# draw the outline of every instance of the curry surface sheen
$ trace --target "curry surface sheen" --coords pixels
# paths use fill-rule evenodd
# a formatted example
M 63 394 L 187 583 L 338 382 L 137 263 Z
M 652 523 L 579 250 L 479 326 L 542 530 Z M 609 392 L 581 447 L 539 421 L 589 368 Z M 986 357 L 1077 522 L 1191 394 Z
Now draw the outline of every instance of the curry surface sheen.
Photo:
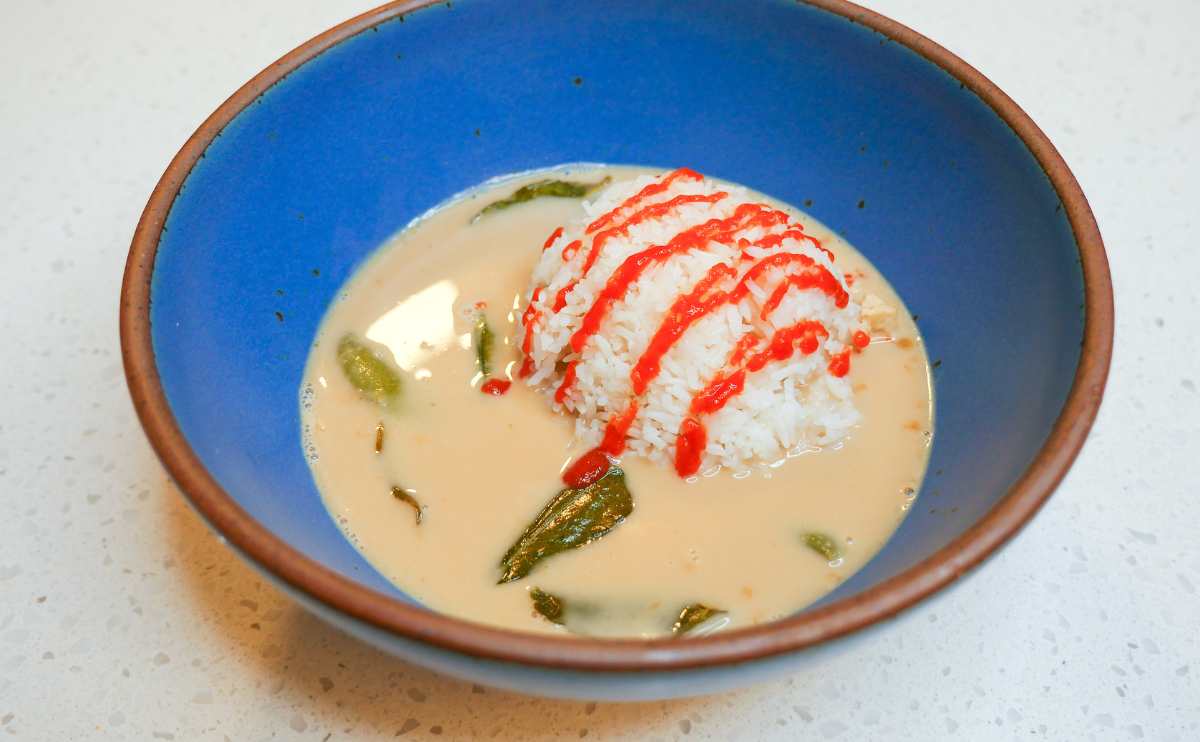
M 582 213 L 578 199 L 542 198 L 471 220 L 482 207 L 546 176 L 591 181 L 608 174 L 618 181 L 650 170 L 622 167 L 574 167 L 528 174 L 485 186 L 425 216 L 388 243 L 350 280 L 327 313 L 309 356 L 301 400 L 305 444 L 313 475 L 330 512 L 353 543 L 381 573 L 432 609 L 474 621 L 531 631 L 567 632 L 534 612 L 529 592 L 536 587 L 586 610 L 567 613 L 571 632 L 593 635 L 650 636 L 668 633 L 681 608 L 696 602 L 726 610 L 727 625 L 748 625 L 784 617 L 822 596 L 866 563 L 899 526 L 924 475 L 933 428 L 929 368 L 920 335 L 898 296 L 864 257 L 817 221 L 780 203 L 836 254 L 838 269 L 856 275 L 857 286 L 896 307 L 894 331 L 855 356 L 850 375 L 862 421 L 842 445 L 797 456 L 769 469 L 734 477 L 728 471 L 686 482 L 668 468 L 627 456 L 621 461 L 634 502 L 633 513 L 601 540 L 541 561 L 524 579 L 498 586 L 500 557 L 562 485 L 560 474 L 583 450 L 572 447 L 572 421 L 551 411 L 546 398 L 517 381 L 502 396 L 481 393 L 472 338 L 477 306 L 484 306 L 495 340 L 491 375 L 495 380 L 516 378 L 522 295 L 547 234 Z M 363 399 L 343 375 L 337 359 L 338 340 L 350 332 L 387 350 L 402 375 L 400 402 L 389 412 Z M 805 545 L 804 534 L 813 531 L 833 535 L 843 556 L 832 564 Z M 402 487 L 424 506 L 419 526 L 411 506 L 391 496 L 393 487 Z M 380 422 L 384 428 L 382 452 L 374 451 Z

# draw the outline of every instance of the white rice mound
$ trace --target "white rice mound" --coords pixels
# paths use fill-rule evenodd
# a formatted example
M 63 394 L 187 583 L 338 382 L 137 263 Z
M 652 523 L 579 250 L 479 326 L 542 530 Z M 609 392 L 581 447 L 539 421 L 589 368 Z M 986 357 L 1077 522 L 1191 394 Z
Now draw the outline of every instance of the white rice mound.
M 705 248 L 682 253 L 647 268 L 609 312 L 579 354 L 573 353 L 569 341 L 611 276 L 627 257 L 653 246 L 665 244 L 683 231 L 713 219 L 728 219 L 741 204 L 762 202 L 743 188 L 706 179 L 676 178 L 667 189 L 620 213 L 611 226 L 617 225 L 638 209 L 685 194 L 729 193 L 721 201 L 680 205 L 664 216 L 629 227 L 628 234 L 609 239 L 590 271 L 567 296 L 560 312 L 551 311 L 559 290 L 579 277 L 596 232 L 587 235 L 586 226 L 663 176 L 644 176 L 611 185 L 583 204 L 586 217 L 563 226 L 563 232 L 542 254 L 524 298 L 527 304 L 538 290 L 532 309 L 531 373 L 525 381 L 545 395 L 556 410 L 576 415 L 575 437 L 586 446 L 599 445 L 610 417 L 625 411 L 632 398 L 631 372 L 677 297 L 690 292 L 711 266 L 721 261 L 738 269 L 738 276 L 719 283 L 716 288 L 729 289 L 759 259 L 777 252 L 801 253 L 827 269 L 848 293 L 849 287 L 828 256 L 805 239 L 786 238 L 775 248 L 750 247 L 745 251 L 756 260 L 742 260 L 738 237 L 754 242 L 767 235 L 804 227 L 789 213 L 790 223 L 741 231 L 728 245 L 710 241 Z M 859 419 L 848 377 L 836 377 L 827 370 L 831 357 L 851 347 L 851 335 L 866 328 L 856 296 L 842 309 L 822 290 L 791 288 L 766 321 L 760 318 L 762 303 L 794 267 L 767 270 L 739 304 L 727 304 L 695 321 L 662 359 L 661 370 L 638 399 L 639 412 L 628 432 L 626 453 L 669 464 L 674 463 L 676 438 L 695 394 L 704 389 L 725 367 L 736 342 L 752 329 L 768 340 L 774 332 L 803 320 L 819 320 L 829 333 L 816 352 L 806 356 L 797 349 L 787 361 L 771 361 L 757 373 L 747 373 L 744 390 L 715 413 L 701 417 L 708 436 L 699 473 L 709 475 L 726 466 L 736 474 L 782 462 L 787 456 L 832 445 L 845 438 Z M 563 376 L 561 362 L 576 361 L 576 379 L 560 405 L 553 398 Z M 583 246 L 564 262 L 563 247 L 579 239 Z

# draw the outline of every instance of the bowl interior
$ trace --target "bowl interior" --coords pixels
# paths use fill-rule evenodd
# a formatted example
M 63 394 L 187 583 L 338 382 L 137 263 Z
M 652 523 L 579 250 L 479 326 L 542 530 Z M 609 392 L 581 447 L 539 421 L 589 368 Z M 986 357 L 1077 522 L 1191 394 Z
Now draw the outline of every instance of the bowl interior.
M 956 79 L 908 49 L 863 26 L 815 7 L 769 0 L 732 6 L 719 0 L 562 4 L 537 0 L 523 3 L 457 2 L 429 7 L 363 31 L 300 67 L 245 108 L 214 140 L 187 179 L 167 218 L 152 276 L 152 340 L 163 387 L 181 430 L 209 472 L 249 514 L 300 552 L 369 587 L 401 597 L 340 534 L 323 507 L 301 451 L 297 396 L 307 352 L 324 310 L 357 265 L 406 222 L 457 192 L 502 173 L 578 161 L 691 167 L 803 206 L 845 236 L 879 266 L 917 315 L 936 369 L 937 431 L 928 478 L 908 520 L 876 559 L 825 601 L 846 597 L 910 568 L 964 532 L 1002 498 L 1042 445 L 1068 394 L 1081 350 L 1084 292 L 1076 244 L 1058 197 L 1027 148 L 999 117 Z

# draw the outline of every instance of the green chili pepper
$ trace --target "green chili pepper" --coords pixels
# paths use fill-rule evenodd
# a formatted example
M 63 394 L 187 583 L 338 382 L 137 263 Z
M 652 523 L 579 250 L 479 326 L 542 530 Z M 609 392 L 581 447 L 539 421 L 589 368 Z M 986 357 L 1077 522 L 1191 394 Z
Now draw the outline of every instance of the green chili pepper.
M 472 220 L 472 222 L 491 212 L 506 209 L 514 205 L 526 202 L 540 197 L 581 198 L 611 182 L 611 177 L 606 177 L 601 180 L 593 183 L 586 183 L 551 179 L 538 181 L 522 186 L 509 196 L 485 206 Z
M 499 583 L 503 584 L 524 577 L 543 559 L 558 553 L 583 546 L 602 537 L 632 513 L 633 504 L 622 469 L 614 467 L 600 479 L 586 487 L 578 489 L 564 488 L 547 504 L 500 561 L 501 575 Z

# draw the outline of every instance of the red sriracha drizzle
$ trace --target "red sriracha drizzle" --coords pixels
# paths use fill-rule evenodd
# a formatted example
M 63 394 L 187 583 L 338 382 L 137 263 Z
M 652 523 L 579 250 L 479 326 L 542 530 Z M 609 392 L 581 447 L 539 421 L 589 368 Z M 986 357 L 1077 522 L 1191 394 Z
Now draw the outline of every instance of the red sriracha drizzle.
M 764 319 L 774 311 L 782 300 L 790 287 L 794 286 L 800 289 L 818 289 L 834 298 L 835 304 L 838 308 L 844 308 L 848 302 L 849 296 L 829 271 L 811 262 L 801 273 L 790 275 L 779 284 L 764 304 L 760 316 Z
M 837 257 L 828 249 L 815 237 L 804 232 L 802 228 L 794 228 L 781 233 L 767 236 L 757 244 L 763 247 L 775 247 L 782 243 L 783 239 L 792 238 L 799 240 L 807 241 L 817 249 L 825 254 L 831 262 L 835 262 Z
M 683 421 L 676 442 L 675 467 L 680 476 L 689 476 L 699 470 L 707 440 L 707 434 L 703 425 L 697 419 L 689 417 Z
M 849 303 L 849 293 L 829 270 L 806 255 L 778 252 L 757 260 L 731 290 L 713 290 L 720 282 L 735 277 L 739 270 L 727 264 L 714 265 L 690 291 L 677 297 L 631 373 L 632 395 L 627 408 L 609 419 L 601 445 L 576 460 L 562 476 L 570 487 L 584 487 L 601 478 L 624 449 L 626 436 L 638 413 L 638 398 L 660 371 L 663 357 L 697 320 L 723 305 L 740 303 L 767 270 L 795 265 L 800 269 L 782 278 L 763 303 L 759 317 L 765 321 L 780 305 L 790 288 L 819 290 L 831 298 L 838 309 Z M 678 475 L 688 477 L 700 470 L 708 434 L 700 417 L 717 412 L 744 389 L 747 374 L 758 372 L 772 361 L 785 361 L 798 350 L 806 356 L 815 353 L 829 333 L 819 321 L 805 320 L 776 331 L 759 351 L 764 339 L 752 330 L 736 342 L 724 370 L 694 396 L 677 437 L 675 463 Z M 787 215 L 762 204 L 742 203 L 728 219 L 712 219 L 677 234 L 666 244 L 652 246 L 626 258 L 608 279 L 569 341 L 570 349 L 580 354 L 590 337 L 598 332 L 612 305 L 622 300 L 648 267 L 712 243 L 731 244 L 741 231 L 789 224 Z M 661 217 L 680 206 L 691 203 L 714 203 L 729 195 L 723 191 L 707 195 L 687 194 L 636 209 L 642 200 L 665 191 L 675 179 L 702 179 L 698 173 L 682 167 L 662 180 L 649 185 L 588 225 L 586 234 L 595 233 L 579 275 L 581 279 L 594 266 L 607 240 L 628 234 L 630 226 Z M 750 247 L 775 248 L 788 238 L 807 241 L 834 261 L 834 254 L 797 225 L 756 240 L 736 239 L 744 260 L 756 260 L 746 252 Z M 540 295 L 539 287 L 521 319 L 526 331 L 522 349 L 526 356 L 519 373 L 523 377 L 532 374 L 531 352 L 533 327 L 541 313 L 533 307 Z M 568 364 L 553 399 L 562 404 L 576 379 L 578 359 Z M 849 373 L 851 349 L 829 357 L 828 372 L 837 378 Z M 557 291 L 551 310 L 559 313 L 579 279 L 575 279 Z M 857 352 L 869 345 L 870 337 L 860 329 L 851 336 L 852 349 Z M 562 250 L 563 261 L 572 259 L 582 245 L 577 239 Z M 563 234 L 560 228 L 546 241 L 546 250 Z
M 542 251 L 544 252 L 550 248 L 559 237 L 563 234 L 564 228 L 561 225 L 552 232 L 543 245 Z
M 803 355 L 810 355 L 819 348 L 821 339 L 828 337 L 828 332 L 819 321 L 805 320 L 775 332 L 765 349 L 749 357 L 743 367 L 729 374 L 721 373 L 707 386 L 694 396 L 689 408 L 689 414 L 680 426 L 676 446 L 675 470 L 682 477 L 692 476 L 699 470 L 707 437 L 706 430 L 699 416 L 712 414 L 722 409 L 729 400 L 743 391 L 747 373 L 758 372 L 772 360 L 783 361 L 791 357 L 797 347 Z M 748 335 L 739 340 L 734 355 L 744 355 Z
M 575 287 L 578 283 L 578 279 L 574 279 L 569 282 L 556 294 L 555 301 L 552 307 L 552 312 L 557 314 L 566 305 L 566 297 Z
M 709 298 L 704 297 L 716 282 L 724 278 L 736 276 L 736 270 L 725 264 L 717 264 L 711 268 L 689 293 L 677 298 L 631 373 L 633 393 L 637 395 L 643 394 L 649 382 L 659 374 L 661 360 L 679 338 L 683 335 L 693 322 L 727 301 L 727 292 L 718 292 Z
M 576 368 L 578 361 L 572 361 L 566 367 L 562 381 L 556 391 L 554 397 L 555 402 L 562 404 L 570 387 L 574 382 L 576 375 Z
M 744 387 L 746 373 L 746 369 L 742 368 L 727 376 L 720 373 L 703 389 L 695 395 L 689 408 L 690 415 L 710 414 L 721 409 L 729 399 L 741 393 Z
M 764 318 L 779 304 L 790 286 L 819 289 L 833 298 L 836 306 L 842 308 L 848 304 L 849 295 L 832 274 L 807 256 L 794 253 L 776 253 L 760 260 L 750 268 L 732 290 L 706 296 L 717 281 L 737 274 L 732 267 L 721 264 L 713 267 L 691 292 L 678 298 L 630 374 L 634 395 L 640 395 L 659 371 L 661 359 L 695 321 L 723 304 L 740 302 L 748 293 L 750 284 L 771 268 L 798 262 L 803 272 L 787 278 L 775 289 L 763 311 Z M 741 204 L 730 219 L 714 219 L 680 233 L 665 245 L 655 246 L 627 258 L 607 282 L 570 341 L 573 350 L 579 353 L 590 336 L 598 331 L 609 307 L 624 297 L 630 285 L 653 263 L 704 245 L 711 241 L 727 243 L 739 232 L 754 226 L 769 226 L 786 222 L 787 214 L 767 209 L 760 204 Z M 784 360 L 792 354 L 793 342 L 799 342 L 802 353 L 811 354 L 819 347 L 818 336 L 829 337 L 821 323 L 802 322 L 777 332 L 768 348 L 750 359 L 745 368 L 752 372 L 759 370 L 771 359 Z M 736 373 L 721 379 L 728 387 L 715 411 L 731 396 L 741 391 L 745 373 Z M 562 404 L 575 379 L 575 367 L 570 364 L 555 394 L 555 400 Z M 759 245 L 778 245 L 785 236 L 808 237 L 799 229 L 759 239 Z M 702 424 L 697 420 L 689 427 L 693 445 L 705 434 Z M 738 358 L 752 347 L 753 339 L 743 338 L 738 345 Z M 700 457 L 703 447 L 691 446 L 691 452 Z
M 574 240 L 564 247 L 561 253 L 561 255 L 563 262 L 568 262 L 580 248 L 583 243 L 579 240 Z
M 652 264 L 664 261 L 676 254 L 704 246 L 710 241 L 727 241 L 737 232 L 766 219 L 776 214 L 785 219 L 783 212 L 767 212 L 761 204 L 743 204 L 737 208 L 733 216 L 727 219 L 713 219 L 684 231 L 664 245 L 653 246 L 628 257 L 609 279 L 582 320 L 579 328 L 569 340 L 573 352 L 580 353 L 589 337 L 597 332 L 611 305 L 624 297 L 632 283 Z M 555 395 L 555 401 L 562 402 L 574 380 L 574 364 L 570 364 Z
M 612 466 L 611 462 L 607 454 L 601 448 L 595 448 L 579 457 L 562 475 L 563 482 L 569 487 L 577 489 L 586 487 L 602 478 Z
M 745 366 L 751 372 L 758 372 L 771 360 L 784 361 L 791 357 L 797 346 L 803 355 L 810 355 L 818 350 L 821 340 L 829 337 L 827 330 L 819 321 L 803 320 L 775 332 L 766 349 L 750 357 Z
M 832 376 L 840 378 L 845 376 L 849 373 L 850 367 L 850 350 L 845 350 L 832 356 L 828 366 L 828 371 Z
M 605 434 L 601 444 L 579 458 L 563 475 L 563 481 L 569 486 L 575 488 L 585 487 L 601 478 L 612 466 L 611 457 L 619 456 L 624 450 L 626 435 L 637 415 L 638 405 L 635 399 L 625 411 L 612 417 L 606 427 Z
M 629 288 L 650 265 L 662 262 L 675 255 L 703 247 L 710 242 L 728 243 L 736 233 L 755 226 L 767 227 L 787 219 L 784 213 L 767 209 L 763 205 L 746 203 L 737 207 L 733 216 L 726 219 L 713 219 L 681 232 L 664 245 L 656 245 L 627 257 L 610 278 L 583 319 L 579 328 L 571 337 L 570 344 L 573 350 L 578 353 L 582 350 L 588 338 L 597 332 L 611 305 L 624 298 Z
M 741 364 L 746 354 L 758 344 L 760 340 L 759 335 L 754 331 L 750 331 L 743 336 L 735 345 L 728 362 L 729 366 L 737 366 Z
M 595 236 L 580 273 L 581 278 L 587 275 L 602 251 L 605 243 L 614 236 L 627 235 L 630 227 L 642 222 L 660 217 L 681 204 L 702 202 L 714 203 L 729 195 L 723 191 L 708 195 L 683 195 L 662 203 L 651 205 L 637 212 L 619 226 L 604 230 Z M 567 296 L 579 282 L 579 278 L 572 280 L 557 293 L 551 310 L 557 314 L 565 305 Z M 581 242 L 577 240 L 567 245 L 562 252 L 563 261 L 568 262 L 581 247 Z
M 694 322 L 724 304 L 737 304 L 748 295 L 751 283 L 757 280 L 768 269 L 796 262 L 805 268 L 802 273 L 785 278 L 775 289 L 763 307 L 760 316 L 765 320 L 782 300 L 789 287 L 795 286 L 801 289 L 815 288 L 834 298 L 837 307 L 844 307 L 849 299 L 848 295 L 832 275 L 805 255 L 790 253 L 778 253 L 764 258 L 751 267 L 732 290 L 715 292 L 710 296 L 705 296 L 717 281 L 736 275 L 735 268 L 724 264 L 714 265 L 689 293 L 677 298 L 631 373 L 633 392 L 640 395 L 659 372 L 662 358 Z M 739 363 L 742 354 L 757 341 L 757 336 L 751 335 L 738 342 L 741 351 L 731 363 Z M 741 246 L 743 250 L 751 245 L 747 242 Z M 766 243 L 769 238 L 763 238 L 758 244 Z
M 521 321 L 525 329 L 524 335 L 521 347 L 524 357 L 518 373 L 519 378 L 526 378 L 534 372 L 534 364 L 531 355 L 534 329 L 534 325 L 539 314 L 535 306 L 542 291 L 542 287 L 538 287 L 533 291 L 528 305 L 523 313 Z
M 513 383 L 509 380 L 495 379 L 488 379 L 481 385 L 480 390 L 482 393 L 494 396 L 501 396 L 507 392 Z
M 637 400 L 635 399 L 630 401 L 629 405 L 624 412 L 611 418 L 607 424 L 604 436 L 599 448 L 614 456 L 619 456 L 625 450 L 625 439 L 629 429 L 636 418 L 639 406 Z
M 587 227 L 586 233 L 590 234 L 612 223 L 620 212 L 635 205 L 646 198 L 665 191 L 677 179 L 699 180 L 703 177 L 698 173 L 687 168 L 679 168 L 671 173 L 661 181 L 649 184 L 636 194 L 628 198 L 614 209 L 600 216 Z
M 617 236 L 627 236 L 630 228 L 638 224 L 661 217 L 679 206 L 690 203 L 715 203 L 729 195 L 724 191 L 706 195 L 681 195 L 664 202 L 650 205 L 636 212 L 620 225 L 600 231 L 594 238 L 590 249 L 581 271 L 581 276 L 586 276 L 593 266 L 603 249 L 604 244 L 610 239 Z

